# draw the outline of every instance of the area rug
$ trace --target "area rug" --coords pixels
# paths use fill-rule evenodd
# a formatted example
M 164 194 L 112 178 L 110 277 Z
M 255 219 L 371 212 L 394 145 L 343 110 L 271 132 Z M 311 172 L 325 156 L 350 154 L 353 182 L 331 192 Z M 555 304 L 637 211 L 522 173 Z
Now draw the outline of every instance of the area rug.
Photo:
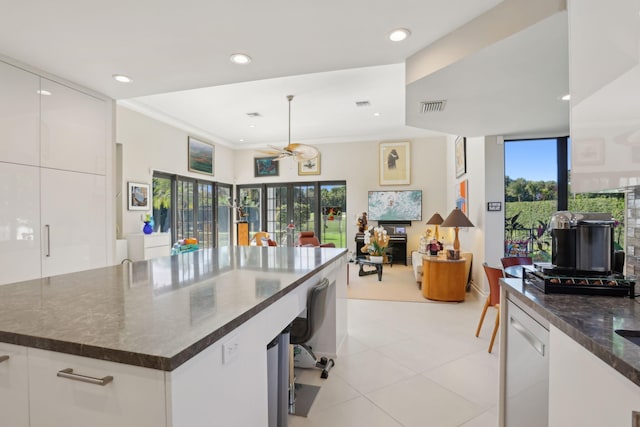
M 419 285 L 415 280 L 414 272 L 411 266 L 397 265 L 389 266 L 384 264 L 383 269 L 382 281 L 378 281 L 378 276 L 374 274 L 363 276 L 358 276 L 359 266 L 350 262 L 349 267 L 349 283 L 347 287 L 347 296 L 351 299 L 361 299 L 414 302 L 433 302 L 423 297 Z M 365 269 L 370 268 L 365 265 Z

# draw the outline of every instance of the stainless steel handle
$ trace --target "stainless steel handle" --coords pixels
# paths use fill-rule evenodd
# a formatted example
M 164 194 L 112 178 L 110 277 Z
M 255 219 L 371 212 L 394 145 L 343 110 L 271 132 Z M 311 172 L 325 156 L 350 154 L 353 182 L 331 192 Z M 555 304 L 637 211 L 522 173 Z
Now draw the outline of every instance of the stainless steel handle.
M 544 356 L 545 352 L 545 344 L 538 339 L 518 321 L 514 317 L 510 317 L 510 323 L 513 328 L 523 336 L 527 342 L 532 345 L 537 352 Z
M 113 381 L 113 376 L 106 376 L 102 378 L 97 378 L 73 373 L 73 368 L 67 368 L 58 372 L 56 376 L 63 378 L 79 381 L 97 385 L 105 386 L 106 385 Z
M 5 361 L 9 360 L 10 356 L 8 355 L 1 355 L 0 358 L 0 363 L 4 362 Z
M 47 246 L 47 251 L 45 256 L 49 258 L 51 254 L 50 249 L 50 225 L 48 224 L 45 225 L 46 230 Z

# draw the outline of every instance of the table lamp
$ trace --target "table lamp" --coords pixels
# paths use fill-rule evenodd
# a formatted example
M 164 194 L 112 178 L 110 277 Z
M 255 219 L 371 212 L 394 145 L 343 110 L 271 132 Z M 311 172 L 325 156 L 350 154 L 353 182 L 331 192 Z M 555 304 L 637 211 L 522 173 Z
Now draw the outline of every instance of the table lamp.
M 460 243 L 458 237 L 458 232 L 460 227 L 474 227 L 474 226 L 467 217 L 460 209 L 456 207 L 441 224 L 442 227 L 455 227 L 455 237 L 453 245 L 454 251 L 459 254 Z
M 426 223 L 426 225 L 434 225 L 435 227 L 435 232 L 434 237 L 436 241 L 439 241 L 439 237 L 438 226 L 443 223 L 443 219 L 440 214 L 436 212 Z

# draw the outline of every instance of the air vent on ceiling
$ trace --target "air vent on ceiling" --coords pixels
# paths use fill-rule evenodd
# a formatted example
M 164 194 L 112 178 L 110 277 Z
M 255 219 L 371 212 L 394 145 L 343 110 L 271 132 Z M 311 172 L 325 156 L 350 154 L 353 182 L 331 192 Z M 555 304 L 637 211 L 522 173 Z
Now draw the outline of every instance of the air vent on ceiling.
M 253 118 L 258 117 L 260 117 L 260 113 L 256 112 L 249 112 L 251 113 L 246 113 L 246 115 Z
M 439 112 L 444 110 L 446 104 L 446 100 L 437 100 L 433 101 L 424 101 L 420 103 L 421 107 L 421 113 L 425 114 L 423 113 Z
M 356 101 L 355 103 L 357 107 L 369 107 L 371 105 L 370 102 L 365 100 L 366 101 Z

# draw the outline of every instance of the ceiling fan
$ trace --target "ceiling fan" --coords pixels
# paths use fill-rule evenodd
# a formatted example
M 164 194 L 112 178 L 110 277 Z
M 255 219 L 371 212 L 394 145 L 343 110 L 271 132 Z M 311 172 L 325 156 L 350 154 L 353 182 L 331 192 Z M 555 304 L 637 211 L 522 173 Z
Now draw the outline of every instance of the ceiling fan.
M 287 99 L 289 103 L 289 128 L 288 145 L 282 148 L 271 145 L 269 145 L 270 150 L 260 150 L 260 152 L 273 156 L 277 156 L 275 160 L 280 160 L 286 158 L 292 158 L 298 162 L 302 162 L 314 159 L 319 156 L 319 151 L 314 147 L 309 145 L 298 143 L 291 143 L 291 102 L 294 97 L 293 95 L 287 95 Z

